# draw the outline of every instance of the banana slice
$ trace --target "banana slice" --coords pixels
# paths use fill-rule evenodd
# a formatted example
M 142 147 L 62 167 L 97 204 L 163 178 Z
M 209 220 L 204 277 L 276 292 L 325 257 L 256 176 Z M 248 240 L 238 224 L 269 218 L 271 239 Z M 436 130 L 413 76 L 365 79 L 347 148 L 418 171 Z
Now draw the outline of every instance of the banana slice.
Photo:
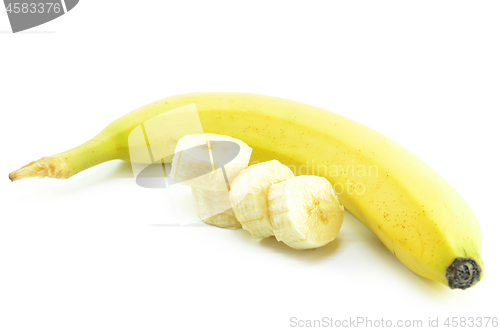
M 244 230 L 249 231 L 254 237 L 261 238 L 274 236 L 273 228 L 270 219 L 268 209 L 268 193 L 270 186 L 290 178 L 294 177 L 293 172 L 286 166 L 275 160 L 264 162 L 253 165 L 241 171 L 234 179 L 231 184 L 231 189 L 229 193 L 230 201 L 237 219 L 241 224 Z
M 249 146 L 240 140 L 225 135 L 209 134 L 198 134 L 196 135 L 186 135 L 179 140 L 176 146 L 171 169 L 169 176 L 175 182 L 202 189 L 222 191 L 227 190 L 229 183 L 235 178 L 239 171 L 248 166 L 252 150 Z
M 227 191 L 215 191 L 207 190 L 191 187 L 194 205 L 196 213 L 204 223 L 222 228 L 235 229 L 241 228 L 241 224 L 237 219 L 234 213 L 229 199 L 229 195 Z
M 340 204 L 329 181 L 323 177 L 313 176 L 298 176 L 271 186 L 268 196 L 268 208 L 276 239 L 295 249 L 301 250 L 320 247 L 334 240 L 338 234 L 343 222 L 343 214 L 344 208 Z

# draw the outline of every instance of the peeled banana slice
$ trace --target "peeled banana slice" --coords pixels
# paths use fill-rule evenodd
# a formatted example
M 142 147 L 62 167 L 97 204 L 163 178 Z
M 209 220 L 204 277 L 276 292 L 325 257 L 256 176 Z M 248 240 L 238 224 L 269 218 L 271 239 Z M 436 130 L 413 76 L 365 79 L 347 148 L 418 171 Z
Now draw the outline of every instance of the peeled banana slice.
M 270 218 L 276 239 L 295 249 L 302 250 L 324 246 L 336 238 L 342 225 L 344 208 L 340 204 L 329 181 L 323 177 L 313 176 L 297 176 L 271 186 L 268 196 L 268 206 Z
M 268 209 L 268 193 L 270 186 L 290 178 L 294 177 L 293 172 L 286 166 L 275 160 L 273 160 L 253 165 L 241 171 L 234 179 L 231 184 L 231 189 L 229 193 L 230 200 L 236 217 L 242 225 L 243 229 L 249 231 L 254 237 L 261 238 L 269 237 L 274 235 L 272 223 L 271 225 Z
M 236 229 L 241 228 L 241 224 L 237 219 L 231 207 L 228 191 L 215 191 L 200 189 L 195 187 L 191 187 L 194 205 L 196 213 L 200 219 L 207 224 L 223 228 Z
M 176 146 L 171 169 L 169 176 L 175 182 L 202 189 L 222 191 L 227 190 L 229 183 L 235 178 L 239 171 L 248 166 L 252 150 L 248 145 L 240 140 L 225 135 L 207 134 L 186 135 L 179 140 Z
M 169 177 L 176 182 L 191 186 L 194 205 L 196 213 L 205 223 L 223 228 L 234 229 L 242 228 L 233 212 L 229 198 L 229 184 L 241 170 L 248 166 L 252 150 L 248 145 L 237 139 L 228 136 L 212 134 L 185 135 L 177 143 Z

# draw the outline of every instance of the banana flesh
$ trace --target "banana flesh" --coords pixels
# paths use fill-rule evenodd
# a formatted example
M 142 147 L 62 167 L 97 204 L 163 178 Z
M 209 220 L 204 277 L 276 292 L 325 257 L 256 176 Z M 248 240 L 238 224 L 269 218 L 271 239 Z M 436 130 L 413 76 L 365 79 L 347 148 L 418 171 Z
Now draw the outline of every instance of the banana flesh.
M 256 238 L 262 238 L 274 236 L 273 226 L 271 225 L 268 209 L 268 192 L 271 185 L 275 184 L 287 179 L 294 177 L 293 172 L 287 167 L 276 160 L 272 160 L 252 165 L 241 171 L 231 183 L 230 199 L 235 215 L 242 225 L 243 229 L 249 232 Z
M 269 191 L 269 213 L 276 239 L 295 249 L 301 250 L 324 246 L 336 238 L 342 225 L 344 208 L 340 204 L 331 184 L 325 178 L 316 176 L 298 176 L 273 185 Z
M 207 224 L 223 228 L 232 229 L 242 228 L 233 211 L 229 197 L 229 184 L 241 170 L 247 167 L 251 155 L 252 149 L 242 141 L 228 136 L 207 133 L 209 134 L 199 134 L 187 135 L 180 138 L 176 146 L 169 177 L 175 181 L 191 187 L 194 205 L 197 216 Z
M 179 139 L 176 146 L 171 168 L 170 177 L 173 181 L 186 185 L 206 190 L 219 191 L 227 190 L 227 186 L 236 176 L 239 172 L 248 165 L 251 156 L 252 150 L 247 144 L 237 139 L 228 136 L 206 133 L 207 134 L 187 135 Z
M 237 219 L 230 204 L 229 196 L 227 191 L 216 191 L 200 189 L 195 187 L 191 187 L 195 211 L 197 215 L 204 223 L 215 226 L 228 229 L 238 229 L 242 227 L 240 223 Z

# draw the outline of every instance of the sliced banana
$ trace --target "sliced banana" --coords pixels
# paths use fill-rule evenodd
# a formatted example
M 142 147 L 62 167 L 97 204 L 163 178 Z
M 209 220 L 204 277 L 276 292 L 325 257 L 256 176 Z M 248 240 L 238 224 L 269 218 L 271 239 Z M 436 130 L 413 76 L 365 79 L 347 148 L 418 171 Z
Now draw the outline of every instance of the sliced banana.
M 226 135 L 206 134 L 186 135 L 179 140 L 176 146 L 171 169 L 169 176 L 175 182 L 202 189 L 222 191 L 227 190 L 229 183 L 235 178 L 239 171 L 248 166 L 252 150 L 249 146 L 240 140 L 227 136 Z
M 331 184 L 326 178 L 315 176 L 298 176 L 271 186 L 268 196 L 268 210 L 276 239 L 295 249 L 302 250 L 324 246 L 336 238 L 342 225 L 344 208 L 340 204 Z
M 270 186 L 290 178 L 294 177 L 293 172 L 286 166 L 275 160 L 264 162 L 253 165 L 241 171 L 234 179 L 231 184 L 231 189 L 229 193 L 230 201 L 237 219 L 241 224 L 244 230 L 249 231 L 254 237 L 261 238 L 269 237 L 274 235 L 272 224 L 271 225 L 268 209 L 268 193 Z
M 231 207 L 228 191 L 215 191 L 200 189 L 195 187 L 191 187 L 194 205 L 196 213 L 200 219 L 207 224 L 223 228 L 236 229 L 241 228 L 241 224 L 237 219 Z

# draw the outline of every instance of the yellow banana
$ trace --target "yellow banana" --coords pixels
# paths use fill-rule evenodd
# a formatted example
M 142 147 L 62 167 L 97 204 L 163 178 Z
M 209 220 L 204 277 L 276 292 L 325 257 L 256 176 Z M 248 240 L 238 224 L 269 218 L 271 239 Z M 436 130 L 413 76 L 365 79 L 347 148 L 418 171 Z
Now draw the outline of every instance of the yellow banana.
M 341 203 L 370 229 L 401 262 L 419 275 L 438 281 L 452 288 L 464 289 L 475 285 L 483 276 L 484 268 L 481 256 L 481 236 L 477 219 L 468 205 L 455 189 L 430 167 L 406 149 L 383 135 L 361 124 L 331 112 L 297 102 L 267 96 L 238 93 L 193 93 L 166 98 L 140 108 L 114 121 L 93 139 L 71 150 L 32 163 L 8 175 L 12 181 L 35 176 L 41 177 L 66 178 L 97 164 L 113 159 L 129 160 L 128 135 L 134 128 L 159 114 L 164 114 L 166 121 L 182 121 L 183 112 L 168 111 L 195 103 L 204 132 L 227 135 L 242 140 L 253 149 L 251 163 L 276 159 L 291 168 L 295 175 L 317 175 L 326 177 L 333 185 Z M 166 150 L 174 151 L 178 137 L 172 129 L 172 140 L 162 142 Z

